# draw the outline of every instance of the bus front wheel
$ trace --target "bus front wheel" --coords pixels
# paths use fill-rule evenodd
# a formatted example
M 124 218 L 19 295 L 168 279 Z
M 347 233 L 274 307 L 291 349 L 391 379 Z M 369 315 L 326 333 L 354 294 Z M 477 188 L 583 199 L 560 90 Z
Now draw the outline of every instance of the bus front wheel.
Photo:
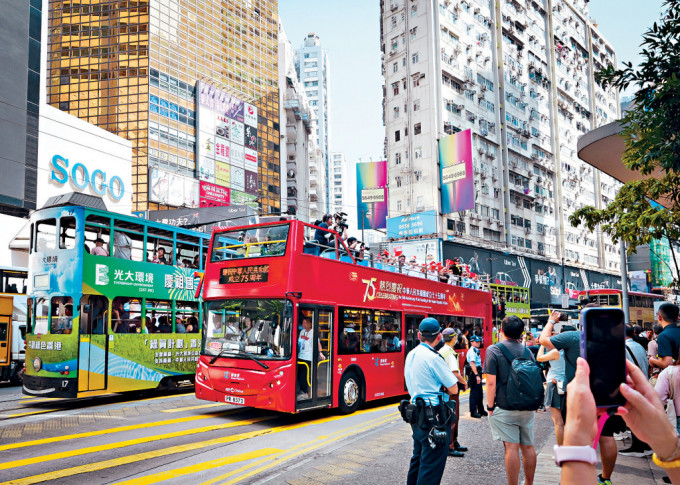
M 361 382 L 355 372 L 350 372 L 344 374 L 340 382 L 339 393 L 339 404 L 341 411 L 345 414 L 350 414 L 356 411 L 361 402 Z

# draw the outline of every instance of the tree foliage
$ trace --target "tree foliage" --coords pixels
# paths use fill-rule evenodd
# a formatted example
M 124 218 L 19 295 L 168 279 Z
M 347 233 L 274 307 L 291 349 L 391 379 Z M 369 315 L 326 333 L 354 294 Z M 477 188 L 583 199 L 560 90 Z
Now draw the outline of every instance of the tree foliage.
M 636 68 L 628 61 L 620 70 L 611 66 L 596 73 L 596 78 L 603 86 L 611 86 L 622 91 L 632 86 L 637 89 L 633 106 L 621 120 L 626 147 L 623 157 L 623 163 L 628 169 L 640 172 L 640 179 L 624 184 L 608 207 L 600 209 L 590 206 L 579 209 L 570 216 L 572 226 L 584 225 L 593 232 L 598 225 L 617 242 L 623 239 L 633 253 L 637 246 L 648 244 L 654 239 L 667 238 L 672 241 L 680 240 L 680 0 L 666 0 L 663 4 L 663 13 L 661 19 L 645 32 L 641 46 L 642 63 Z M 660 207 L 651 201 L 657 201 L 666 207 Z

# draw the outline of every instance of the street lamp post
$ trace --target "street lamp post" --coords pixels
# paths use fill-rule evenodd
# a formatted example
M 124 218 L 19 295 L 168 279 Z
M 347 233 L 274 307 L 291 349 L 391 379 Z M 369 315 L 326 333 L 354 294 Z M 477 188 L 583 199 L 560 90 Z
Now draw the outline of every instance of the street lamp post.
M 365 222 L 365 217 L 366 217 L 370 216 L 371 212 L 364 209 L 363 208 L 361 212 L 362 214 L 361 228 L 362 232 L 362 242 L 365 242 L 364 231 Z

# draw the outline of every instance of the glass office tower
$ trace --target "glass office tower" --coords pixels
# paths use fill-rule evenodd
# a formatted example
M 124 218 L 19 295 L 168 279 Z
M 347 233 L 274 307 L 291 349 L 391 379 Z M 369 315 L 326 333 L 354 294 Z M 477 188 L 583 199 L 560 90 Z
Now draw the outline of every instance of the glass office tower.
M 232 191 L 232 203 L 258 203 L 264 212 L 280 211 L 279 144 L 277 66 L 277 1 L 262 0 L 50 0 L 49 18 L 48 99 L 50 104 L 132 141 L 133 145 L 133 205 L 135 210 L 160 209 L 170 206 L 190 205 L 191 197 L 161 201 L 150 192 L 152 170 L 185 176 L 186 188 L 197 184 L 195 147 L 196 141 L 196 82 L 203 80 L 257 107 L 258 117 L 258 196 Z

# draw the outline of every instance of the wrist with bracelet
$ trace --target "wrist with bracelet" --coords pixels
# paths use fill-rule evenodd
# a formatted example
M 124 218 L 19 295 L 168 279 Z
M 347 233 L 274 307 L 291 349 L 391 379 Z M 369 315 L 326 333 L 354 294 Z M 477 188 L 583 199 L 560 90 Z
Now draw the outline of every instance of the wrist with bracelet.
M 659 457 L 656 452 L 653 455 L 653 462 L 658 466 L 662 468 L 680 468 L 680 434 L 676 438 L 676 443 L 675 448 L 672 454 L 668 457 Z

